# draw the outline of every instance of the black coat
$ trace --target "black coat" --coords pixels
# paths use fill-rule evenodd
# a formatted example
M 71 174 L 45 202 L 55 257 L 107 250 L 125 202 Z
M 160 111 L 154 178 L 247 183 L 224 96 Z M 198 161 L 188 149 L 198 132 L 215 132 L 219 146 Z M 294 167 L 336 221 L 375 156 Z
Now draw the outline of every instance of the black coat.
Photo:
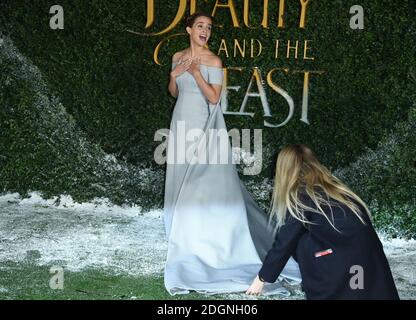
M 286 223 L 278 232 L 272 247 L 267 254 L 258 275 L 266 282 L 275 282 L 291 255 L 298 262 L 302 278 L 302 286 L 307 299 L 399 299 L 390 268 L 381 243 L 375 231 L 367 214 L 362 215 L 367 225 L 362 224 L 356 216 L 348 207 L 331 199 L 339 204 L 332 207 L 335 225 L 341 233 L 336 232 L 322 214 L 306 211 L 307 220 L 315 224 L 304 224 L 287 213 Z M 302 195 L 301 201 L 311 207 L 316 208 L 309 196 Z M 329 207 L 321 206 L 327 216 L 331 217 Z M 364 208 L 357 203 L 364 214 Z

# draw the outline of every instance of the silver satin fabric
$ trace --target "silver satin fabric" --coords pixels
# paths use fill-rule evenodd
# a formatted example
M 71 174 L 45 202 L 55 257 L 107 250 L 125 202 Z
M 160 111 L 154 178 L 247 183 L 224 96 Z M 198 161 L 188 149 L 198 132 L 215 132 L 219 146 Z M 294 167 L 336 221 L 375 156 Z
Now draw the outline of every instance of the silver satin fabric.
M 267 216 L 255 202 L 241 181 L 235 166 L 232 162 L 231 146 L 228 139 L 226 144 L 220 143 L 218 137 L 209 135 L 210 129 L 227 129 L 220 104 L 212 105 L 205 98 L 192 75 L 186 71 L 176 78 L 179 93 L 170 124 L 167 152 L 168 159 L 165 184 L 164 221 L 168 247 L 164 276 L 164 283 L 167 290 L 171 295 L 188 293 L 192 290 L 208 294 L 239 292 L 245 292 L 262 266 L 262 262 L 274 239 L 272 227 L 268 227 Z M 219 153 L 228 152 L 226 164 L 190 163 L 186 161 L 182 164 L 174 163 L 177 156 L 179 131 L 184 129 L 185 133 L 194 128 L 202 129 L 206 135 L 204 140 L 199 136 L 192 142 L 186 142 L 186 148 L 194 147 L 207 148 L 209 154 L 215 151 Z M 201 72 L 204 79 L 213 84 L 223 84 L 223 68 L 201 65 Z M 301 282 L 298 264 L 291 258 L 278 279 L 285 279 L 291 282 Z M 263 295 L 279 294 L 289 295 L 288 291 L 278 282 L 272 284 L 265 284 Z

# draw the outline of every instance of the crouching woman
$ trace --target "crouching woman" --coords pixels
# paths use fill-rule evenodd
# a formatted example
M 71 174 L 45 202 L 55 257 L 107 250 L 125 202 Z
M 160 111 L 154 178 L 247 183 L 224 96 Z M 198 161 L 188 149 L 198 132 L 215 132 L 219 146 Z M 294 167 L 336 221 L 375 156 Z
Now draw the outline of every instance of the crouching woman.
M 275 282 L 291 255 L 298 263 L 302 278 L 302 286 L 307 299 L 400 299 L 381 243 L 372 225 L 369 211 L 365 203 L 343 183 L 331 174 L 327 168 L 321 165 L 309 147 L 303 145 L 291 145 L 281 150 L 277 158 L 271 213 L 277 229 L 275 240 L 264 260 L 261 269 L 246 293 L 255 295 L 261 293 L 265 282 Z

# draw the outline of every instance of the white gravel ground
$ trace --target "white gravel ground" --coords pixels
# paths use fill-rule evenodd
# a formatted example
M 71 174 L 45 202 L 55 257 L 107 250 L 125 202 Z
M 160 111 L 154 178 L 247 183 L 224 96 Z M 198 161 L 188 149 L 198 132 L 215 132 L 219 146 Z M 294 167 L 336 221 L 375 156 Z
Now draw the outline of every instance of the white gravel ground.
M 139 207 L 127 208 L 111 205 L 105 198 L 87 203 L 80 204 L 73 202 L 71 197 L 62 196 L 59 205 L 54 204 L 56 199 L 44 200 L 35 191 L 30 198 L 21 199 L 18 194 L 7 194 L 0 196 L 0 263 L 9 260 L 16 262 L 31 259 L 38 264 L 47 266 L 62 265 L 68 270 L 77 271 L 92 267 L 118 274 L 141 275 L 161 275 L 163 271 L 166 251 L 166 243 L 161 210 L 142 213 Z M 395 278 L 401 299 L 416 299 L 416 240 L 393 239 L 387 240 L 384 236 L 380 235 Z M 245 295 L 228 295 L 229 299 L 242 299 Z M 301 293 L 294 289 L 295 294 L 291 298 L 302 298 Z M 0 286 L 0 292 L 7 292 L 7 289 Z

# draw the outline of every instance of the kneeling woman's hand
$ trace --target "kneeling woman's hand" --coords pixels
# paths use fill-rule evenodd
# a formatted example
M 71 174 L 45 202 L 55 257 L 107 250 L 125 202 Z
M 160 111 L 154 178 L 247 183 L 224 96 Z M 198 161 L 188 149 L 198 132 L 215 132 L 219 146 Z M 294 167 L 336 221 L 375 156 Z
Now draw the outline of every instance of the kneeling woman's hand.
M 254 279 L 254 280 L 249 288 L 247 289 L 246 294 L 251 295 L 257 295 L 261 294 L 262 291 L 264 286 L 264 282 L 261 281 L 258 276 Z

